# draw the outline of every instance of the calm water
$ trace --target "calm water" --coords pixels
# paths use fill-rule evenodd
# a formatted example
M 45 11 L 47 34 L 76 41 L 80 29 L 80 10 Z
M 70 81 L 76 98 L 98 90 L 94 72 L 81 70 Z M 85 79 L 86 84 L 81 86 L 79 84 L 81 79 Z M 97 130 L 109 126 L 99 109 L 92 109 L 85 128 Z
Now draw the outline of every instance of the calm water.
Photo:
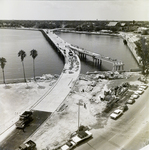
M 118 59 L 123 61 L 125 65 L 124 64 L 124 69 L 128 71 L 128 70 L 136 68 L 138 68 L 138 66 L 135 59 L 134 58 L 127 46 L 123 44 L 123 40 L 120 38 L 115 36 L 101 35 L 90 35 L 84 34 L 66 33 L 61 33 L 57 32 L 57 35 L 64 39 L 66 41 L 72 44 L 77 45 L 90 51 L 94 52 L 113 58 Z M 103 70 L 111 70 L 112 67 L 113 66 L 108 63 L 103 62 L 101 68 L 97 67 L 93 67 L 93 66 L 92 62 L 86 63 L 88 62 L 82 62 L 82 72 L 85 73 L 86 71 Z M 87 66 L 88 64 L 88 68 Z
M 33 77 L 32 62 L 32 58 L 30 55 L 30 50 L 35 49 L 38 51 L 38 55 L 35 60 L 36 74 L 38 76 L 49 73 L 52 74 L 60 74 L 63 68 L 63 62 L 58 55 L 44 38 L 41 32 L 37 31 L 18 30 L 0 29 L 0 57 L 6 58 L 7 62 L 5 68 L 5 73 L 6 79 L 12 79 L 23 78 L 23 73 L 21 61 L 18 56 L 18 52 L 22 49 L 26 52 L 27 55 L 24 60 L 25 65 L 26 77 Z M 117 37 L 112 36 L 100 35 L 93 35 L 65 33 L 56 33 L 66 41 L 72 44 L 77 45 L 90 51 L 102 54 L 103 55 L 122 60 L 125 64 L 125 70 L 129 70 L 132 68 L 137 68 L 138 66 L 133 56 L 130 52 L 128 48 L 123 44 L 123 40 Z M 87 71 L 104 70 L 111 70 L 112 66 L 107 63 L 103 63 L 101 68 L 93 65 L 92 60 L 85 61 L 81 61 L 82 68 L 81 72 L 86 73 Z M 0 80 L 2 80 L 2 73 L 0 70 Z
M 27 55 L 24 60 L 26 75 L 28 77 L 33 77 L 33 72 L 32 65 L 33 61 L 31 56 L 30 55 L 30 50 L 35 49 L 38 51 L 38 55 L 35 60 L 36 74 L 38 76 L 48 73 L 55 74 L 60 74 L 62 70 L 64 65 L 62 60 L 61 60 L 57 54 L 45 39 L 42 34 L 41 32 L 37 31 L 14 30 L 4 29 L 0 29 L 0 57 L 2 57 L 6 58 L 7 62 L 5 68 L 5 73 L 6 79 L 12 79 L 23 78 L 23 74 L 22 65 L 20 57 L 18 57 L 18 53 L 22 48 L 26 53 Z M 2 76 L 1 67 L 0 70 L 0 80 L 2 80 Z

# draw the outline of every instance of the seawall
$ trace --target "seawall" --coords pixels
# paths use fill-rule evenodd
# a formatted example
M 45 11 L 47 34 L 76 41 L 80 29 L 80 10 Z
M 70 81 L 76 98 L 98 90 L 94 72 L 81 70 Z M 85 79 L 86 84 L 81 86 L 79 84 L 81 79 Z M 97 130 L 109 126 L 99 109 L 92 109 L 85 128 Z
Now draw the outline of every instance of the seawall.
M 126 39 L 127 45 L 129 49 L 133 55 L 135 59 L 139 66 L 142 66 L 141 62 L 140 64 L 141 57 L 138 56 L 136 52 L 136 46 L 135 41 L 136 41 L 140 38 L 136 38 L 136 36 L 132 34 L 126 33 L 121 33 L 121 36 L 125 41 Z

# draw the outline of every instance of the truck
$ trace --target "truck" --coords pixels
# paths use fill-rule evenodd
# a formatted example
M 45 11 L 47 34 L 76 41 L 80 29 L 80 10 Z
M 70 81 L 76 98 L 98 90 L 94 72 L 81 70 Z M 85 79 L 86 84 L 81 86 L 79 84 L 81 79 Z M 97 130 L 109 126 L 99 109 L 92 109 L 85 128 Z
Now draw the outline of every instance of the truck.
M 21 117 L 22 119 L 30 117 L 32 115 L 32 111 L 25 111 L 24 113 L 20 115 L 20 119 Z
M 32 112 L 30 111 L 25 111 L 24 113 L 20 115 L 19 119 L 15 124 L 17 128 L 22 129 L 33 120 L 32 116 Z
M 35 150 L 36 146 L 36 143 L 31 140 L 28 141 L 22 144 L 16 149 L 14 150 Z

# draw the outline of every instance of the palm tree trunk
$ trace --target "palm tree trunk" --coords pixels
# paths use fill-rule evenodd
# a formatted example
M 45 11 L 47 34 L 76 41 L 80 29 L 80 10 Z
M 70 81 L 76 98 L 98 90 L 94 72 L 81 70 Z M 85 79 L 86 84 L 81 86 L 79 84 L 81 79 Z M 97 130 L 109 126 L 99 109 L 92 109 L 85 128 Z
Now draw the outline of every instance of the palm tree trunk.
M 3 75 L 3 83 L 6 84 L 5 80 L 4 69 L 2 69 Z
M 36 81 L 35 76 L 35 62 L 33 58 L 33 69 L 34 77 L 34 81 Z
M 26 77 L 25 73 L 24 62 L 22 61 L 23 70 L 24 78 L 25 83 L 26 81 Z

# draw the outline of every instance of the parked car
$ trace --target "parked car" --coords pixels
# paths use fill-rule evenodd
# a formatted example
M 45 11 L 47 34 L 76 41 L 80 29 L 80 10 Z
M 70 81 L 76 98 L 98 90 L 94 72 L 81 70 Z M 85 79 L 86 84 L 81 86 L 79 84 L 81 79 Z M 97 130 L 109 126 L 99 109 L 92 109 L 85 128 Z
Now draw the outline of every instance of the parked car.
M 76 143 L 71 140 L 68 141 L 59 149 L 64 150 L 70 150 L 77 145 L 76 144 Z
M 116 119 L 122 115 L 123 114 L 123 110 L 119 109 L 115 110 L 110 116 L 112 119 Z
M 146 85 L 141 85 L 140 88 L 144 89 L 144 90 L 148 88 L 148 86 Z
M 118 109 L 120 109 L 124 112 L 128 110 L 128 106 L 125 104 L 126 105 L 119 106 Z
M 129 98 L 132 99 L 136 99 L 140 96 L 138 94 L 134 94 Z
M 73 142 L 77 144 L 84 140 L 89 138 L 92 137 L 92 133 L 87 130 L 85 131 L 78 131 L 76 135 L 74 135 L 71 139 Z
M 144 91 L 142 90 L 138 90 L 133 93 L 138 94 L 140 95 L 143 94 Z
M 34 150 L 36 147 L 36 143 L 31 140 L 27 141 L 27 142 L 20 145 L 16 150 Z
M 144 92 L 144 89 L 140 87 L 139 87 L 138 91 L 139 90 Z
M 136 101 L 133 99 L 129 99 L 129 101 L 128 99 L 126 103 L 128 104 L 132 104 Z

